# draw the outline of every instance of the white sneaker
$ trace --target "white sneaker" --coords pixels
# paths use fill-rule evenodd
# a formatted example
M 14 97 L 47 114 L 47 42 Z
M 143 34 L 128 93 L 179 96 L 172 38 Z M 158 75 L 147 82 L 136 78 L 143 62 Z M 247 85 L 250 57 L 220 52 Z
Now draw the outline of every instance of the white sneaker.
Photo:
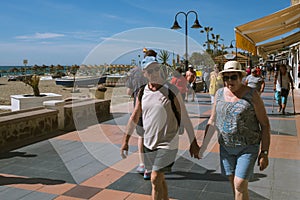
M 139 165 L 136 170 L 137 172 L 143 174 L 145 172 L 145 168 L 144 164 L 139 164 Z

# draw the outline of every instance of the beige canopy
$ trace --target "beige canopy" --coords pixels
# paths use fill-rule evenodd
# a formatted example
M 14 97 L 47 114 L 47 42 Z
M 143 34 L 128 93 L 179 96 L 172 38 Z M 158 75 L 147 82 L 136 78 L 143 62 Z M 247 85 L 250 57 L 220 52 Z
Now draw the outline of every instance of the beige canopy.
M 300 4 L 296 4 L 285 9 L 279 11 L 272 14 L 256 20 L 247 23 L 239 26 L 235 27 L 236 37 L 236 44 L 237 48 L 243 49 L 256 54 L 256 44 L 269 39 L 289 32 L 297 28 L 300 28 Z
M 284 38 L 274 41 L 262 44 L 257 46 L 259 55 L 263 56 L 264 57 L 269 53 L 271 53 L 279 49 L 283 49 L 284 48 L 300 41 L 300 31 L 297 32 Z

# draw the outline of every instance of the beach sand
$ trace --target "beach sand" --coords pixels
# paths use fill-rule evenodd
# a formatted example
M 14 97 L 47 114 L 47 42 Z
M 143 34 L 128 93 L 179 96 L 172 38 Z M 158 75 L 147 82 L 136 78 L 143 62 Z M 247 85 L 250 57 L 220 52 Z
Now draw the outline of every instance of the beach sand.
M 8 81 L 8 77 L 0 77 L 0 105 L 11 105 L 10 95 L 23 94 L 33 94 L 32 88 L 24 83 L 20 81 Z M 56 85 L 55 80 L 40 80 L 39 88 L 41 93 L 54 93 L 62 95 L 62 99 L 75 98 L 88 98 L 94 96 L 90 91 L 89 93 L 89 88 L 79 88 L 79 93 L 72 93 L 72 88 L 64 87 L 65 86 Z M 117 103 L 128 102 L 130 99 L 128 95 L 126 95 L 126 87 L 107 87 L 107 91 L 105 93 L 105 99 L 112 99 L 110 98 L 118 99 Z

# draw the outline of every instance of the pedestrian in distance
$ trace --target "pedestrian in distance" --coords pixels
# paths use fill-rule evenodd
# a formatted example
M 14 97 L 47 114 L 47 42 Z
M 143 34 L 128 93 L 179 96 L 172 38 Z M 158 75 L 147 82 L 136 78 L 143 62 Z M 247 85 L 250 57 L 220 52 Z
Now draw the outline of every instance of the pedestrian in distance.
M 144 135 L 144 152 L 146 169 L 151 169 L 152 199 L 155 200 L 168 199 L 168 189 L 165 177 L 165 172 L 170 172 L 178 151 L 179 140 L 178 131 L 179 130 L 178 117 L 172 107 L 175 106 L 176 110 L 179 114 L 180 118 L 180 123 L 183 123 L 185 129 L 188 135 L 190 143 L 190 155 L 195 158 L 199 158 L 199 150 L 200 150 L 195 137 L 193 126 L 189 117 L 182 98 L 177 88 L 173 85 L 167 82 L 166 78 L 167 76 L 166 67 L 158 63 L 154 57 L 146 56 L 142 63 L 142 67 L 144 75 L 148 80 L 148 84 L 143 89 L 140 89 L 134 110 L 129 119 L 121 147 L 121 155 L 124 159 L 128 154 L 129 145 L 127 145 L 141 114 L 143 119 Z M 175 97 L 172 102 L 169 97 L 171 92 L 175 95 Z
M 188 97 L 191 92 L 192 96 L 192 100 L 190 101 L 194 102 L 196 86 L 196 72 L 194 70 L 193 66 L 191 65 L 188 66 L 188 72 L 187 70 L 185 76 L 188 83 L 187 84 L 188 92 L 187 90 L 186 97 L 186 102 L 188 102 Z
M 274 81 L 274 85 L 273 89 L 275 93 L 275 98 L 278 105 L 279 106 L 278 111 L 278 112 L 282 112 L 282 114 L 285 114 L 286 104 L 287 102 L 290 89 L 294 90 L 293 81 L 293 80 L 290 74 L 287 70 L 287 66 L 285 64 L 281 64 L 279 67 L 279 70 L 276 72 Z
M 263 77 L 258 75 L 257 73 L 257 69 L 256 68 L 252 68 L 254 69 L 251 69 L 251 75 L 247 76 L 245 80 L 245 85 L 246 85 L 257 90 L 258 94 L 261 95 L 261 94 L 264 90 L 265 86 L 265 82 Z
M 210 80 L 210 75 L 209 71 L 207 67 L 205 67 L 203 73 L 202 77 L 203 81 L 203 85 L 204 89 L 203 87 L 203 92 L 205 93 L 209 92 Z
M 210 74 L 210 78 L 209 93 L 211 97 L 211 104 L 215 103 L 214 102 L 214 99 L 216 91 L 220 88 L 224 87 L 224 85 L 222 77 L 220 73 L 219 74 L 220 69 L 218 65 L 216 65 L 218 64 L 214 65 L 214 72 L 213 70 Z
M 182 69 L 179 67 L 177 67 L 170 82 L 170 83 L 175 85 L 178 89 L 181 95 L 182 95 L 182 99 L 185 99 L 187 90 L 188 90 L 187 87 L 187 82 L 186 78 L 182 75 Z
M 215 130 L 217 131 L 219 144 L 221 170 L 224 175 L 228 177 L 233 189 L 235 200 L 249 200 L 248 182 L 252 176 L 256 160 L 260 170 L 264 170 L 268 165 L 268 154 L 270 143 L 270 125 L 263 102 L 256 90 L 247 86 L 242 83 L 242 78 L 247 74 L 241 67 L 240 63 L 236 61 L 227 61 L 224 66 L 224 70 L 220 72 L 222 74 L 225 86 L 217 91 L 216 94 L 211 116 L 206 127 L 203 141 Z

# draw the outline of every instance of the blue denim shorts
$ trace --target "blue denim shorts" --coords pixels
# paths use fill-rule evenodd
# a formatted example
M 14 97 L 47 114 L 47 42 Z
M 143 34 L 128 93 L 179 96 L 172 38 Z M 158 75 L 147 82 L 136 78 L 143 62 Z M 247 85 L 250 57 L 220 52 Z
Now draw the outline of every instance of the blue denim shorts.
M 144 145 L 144 156 L 145 168 L 150 171 L 167 172 L 171 172 L 171 169 L 175 161 L 178 150 L 177 149 L 173 150 L 165 149 L 159 149 L 151 150 L 147 148 Z
M 236 176 L 243 179 L 249 180 L 253 174 L 254 167 L 258 156 L 259 150 L 259 144 L 255 145 L 251 145 L 238 147 L 227 147 L 223 145 L 220 145 L 220 159 L 222 174 L 227 176 L 232 175 Z

